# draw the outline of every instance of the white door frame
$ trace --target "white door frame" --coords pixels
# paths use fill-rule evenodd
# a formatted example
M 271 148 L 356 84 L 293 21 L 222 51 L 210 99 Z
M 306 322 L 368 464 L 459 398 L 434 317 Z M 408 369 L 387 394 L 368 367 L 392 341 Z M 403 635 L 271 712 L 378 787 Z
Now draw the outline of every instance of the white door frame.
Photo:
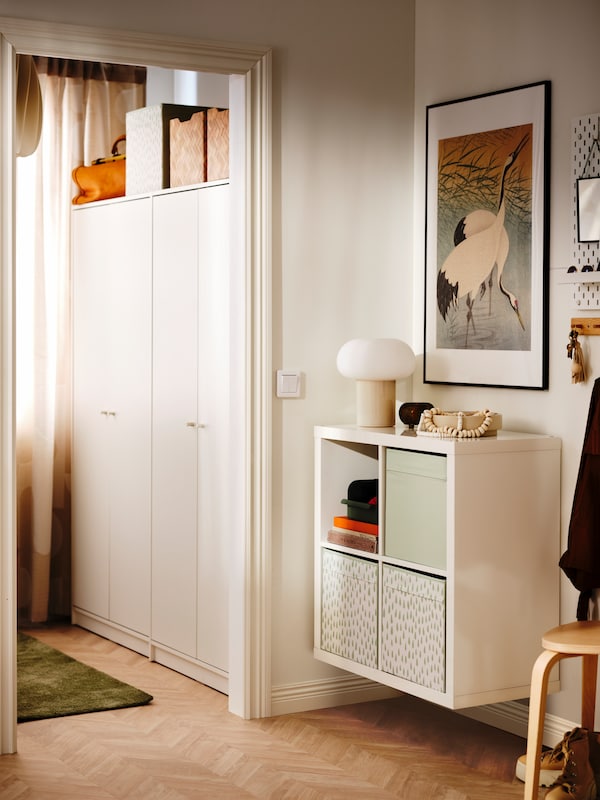
M 268 47 L 247 47 L 222 43 L 203 43 L 196 40 L 0 17 L 0 278 L 0 538 L 0 754 L 16 751 L 16 562 L 14 412 L 15 368 L 14 292 L 15 168 L 14 145 L 14 103 L 15 53 L 25 53 L 86 60 L 107 61 L 241 76 L 232 80 L 232 116 L 242 116 L 242 131 L 232 145 L 236 153 L 232 160 L 232 189 L 238 174 L 240 187 L 234 208 L 236 233 L 232 248 L 237 255 L 238 298 L 243 306 L 237 334 L 241 347 L 238 394 L 233 397 L 240 418 L 231 420 L 236 436 L 230 446 L 242 463 L 237 495 L 232 492 L 232 505 L 239 509 L 232 547 L 232 589 L 230 595 L 230 711 L 248 719 L 270 715 L 270 585 L 271 473 L 271 53 Z

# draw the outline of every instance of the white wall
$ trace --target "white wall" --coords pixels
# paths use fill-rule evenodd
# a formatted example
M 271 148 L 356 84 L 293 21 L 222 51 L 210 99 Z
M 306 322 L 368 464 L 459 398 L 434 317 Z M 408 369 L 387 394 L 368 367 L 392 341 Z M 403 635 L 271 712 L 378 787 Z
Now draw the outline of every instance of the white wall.
M 596 0 L 582 0 L 575 4 L 554 0 L 505 0 L 501 4 L 490 0 L 418 0 L 416 4 L 415 77 L 415 196 L 416 224 L 415 272 L 422 277 L 423 264 L 422 237 L 417 233 L 423 230 L 423 194 L 425 123 L 425 107 L 430 104 L 549 79 L 552 83 L 550 267 L 550 383 L 548 392 L 518 391 L 496 389 L 420 386 L 415 382 L 415 396 L 445 407 L 476 408 L 488 406 L 503 414 L 504 427 L 554 434 L 563 438 L 562 483 L 562 532 L 561 553 L 565 549 L 574 488 L 593 380 L 600 375 L 600 340 L 593 336 L 582 339 L 590 376 L 586 384 L 571 385 L 570 366 L 566 353 L 571 316 L 580 316 L 570 302 L 569 288 L 556 282 L 572 262 L 573 186 L 571 171 L 571 120 L 600 110 L 594 54 L 600 22 L 600 6 Z M 568 720 L 579 720 L 579 662 L 575 660 L 562 667 L 563 690 L 549 700 L 549 712 Z M 577 593 L 566 579 L 562 578 L 561 622 L 575 620 Z M 422 330 L 420 294 L 423 286 L 417 283 L 415 330 Z
M 150 106 L 162 103 L 172 103 L 188 105 L 209 106 L 221 108 L 229 108 L 229 76 L 178 70 L 172 70 L 150 66 L 147 71 L 146 90 L 146 105 Z
M 552 80 L 552 117 L 550 389 L 544 392 L 422 386 L 416 375 L 413 396 L 447 407 L 491 407 L 503 414 L 505 427 L 558 434 L 563 440 L 563 549 L 594 371 L 600 373 L 600 340 L 584 341 L 591 377 L 585 385 L 571 385 L 566 350 L 571 314 L 568 287 L 556 285 L 556 277 L 571 261 L 571 120 L 583 113 L 600 111 L 594 55 L 600 20 L 600 5 L 594 0 L 566 3 L 562 0 L 416 0 L 307 0 L 284 3 L 279 0 L 196 0 L 191 11 L 187 0 L 172 0 L 169 4 L 108 0 L 101 5 L 71 0 L 3 0 L 1 14 L 128 29 L 272 46 L 274 85 L 274 242 L 273 341 L 274 367 L 298 368 L 306 374 L 304 398 L 274 402 L 273 684 L 276 689 L 336 674 L 312 659 L 312 578 L 313 424 L 353 421 L 353 386 L 335 372 L 335 355 L 342 342 L 355 336 L 397 336 L 410 340 L 421 353 L 422 327 L 424 124 L 427 104 L 547 79 Z M 564 690 L 550 701 L 553 713 L 568 720 L 578 718 L 577 664 L 567 664 L 563 671 Z M 564 580 L 562 620 L 574 619 L 576 594 Z M 413 42 L 413 4 L 416 8 L 416 34 Z
M 279 0 L 174 0 L 166 4 L 135 0 L 106 0 L 101 6 L 79 0 L 2 0 L 2 15 L 152 32 L 249 44 L 262 44 L 273 47 L 274 236 L 273 341 L 274 367 L 298 368 L 306 374 L 304 397 L 297 400 L 274 400 L 273 435 L 274 513 L 273 540 L 273 685 L 277 689 L 339 673 L 312 658 L 313 426 L 319 423 L 353 421 L 354 385 L 336 373 L 335 357 L 341 343 L 356 336 L 397 336 L 410 339 L 412 328 L 412 188 L 414 28 L 413 0 L 314 0 L 283 3 Z

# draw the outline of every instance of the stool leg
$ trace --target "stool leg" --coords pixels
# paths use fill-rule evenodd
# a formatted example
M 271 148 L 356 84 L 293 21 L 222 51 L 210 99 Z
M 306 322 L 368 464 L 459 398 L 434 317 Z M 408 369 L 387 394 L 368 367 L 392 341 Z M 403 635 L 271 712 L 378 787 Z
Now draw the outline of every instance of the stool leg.
M 582 705 L 581 726 L 591 731 L 594 731 L 595 713 L 598 658 L 598 654 L 583 655 L 582 674 Z
M 537 659 L 533 666 L 531 683 L 528 726 L 524 800 L 537 800 L 540 768 L 540 761 L 544 727 L 547 692 L 550 672 L 555 663 L 562 658 L 563 654 L 548 650 L 544 650 Z

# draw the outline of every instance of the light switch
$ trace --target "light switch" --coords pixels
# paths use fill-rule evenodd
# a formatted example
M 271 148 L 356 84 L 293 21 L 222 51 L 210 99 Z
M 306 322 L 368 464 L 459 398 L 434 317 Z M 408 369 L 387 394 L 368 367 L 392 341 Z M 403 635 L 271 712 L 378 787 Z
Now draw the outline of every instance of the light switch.
M 301 374 L 299 371 L 291 370 L 277 370 L 277 397 L 286 398 L 300 397 L 301 391 Z

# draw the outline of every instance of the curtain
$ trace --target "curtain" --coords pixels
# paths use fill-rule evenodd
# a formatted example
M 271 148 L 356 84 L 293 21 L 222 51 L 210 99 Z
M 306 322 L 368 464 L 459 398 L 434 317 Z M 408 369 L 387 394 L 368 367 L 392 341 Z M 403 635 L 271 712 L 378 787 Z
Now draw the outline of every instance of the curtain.
M 78 191 L 70 176 L 74 167 L 110 154 L 113 141 L 125 131 L 125 112 L 145 105 L 145 68 L 35 57 L 42 98 L 43 122 L 39 145 L 31 156 L 17 159 L 16 293 L 16 394 L 18 612 L 20 623 L 36 623 L 70 615 L 70 442 L 71 410 L 70 217 L 73 197 Z

